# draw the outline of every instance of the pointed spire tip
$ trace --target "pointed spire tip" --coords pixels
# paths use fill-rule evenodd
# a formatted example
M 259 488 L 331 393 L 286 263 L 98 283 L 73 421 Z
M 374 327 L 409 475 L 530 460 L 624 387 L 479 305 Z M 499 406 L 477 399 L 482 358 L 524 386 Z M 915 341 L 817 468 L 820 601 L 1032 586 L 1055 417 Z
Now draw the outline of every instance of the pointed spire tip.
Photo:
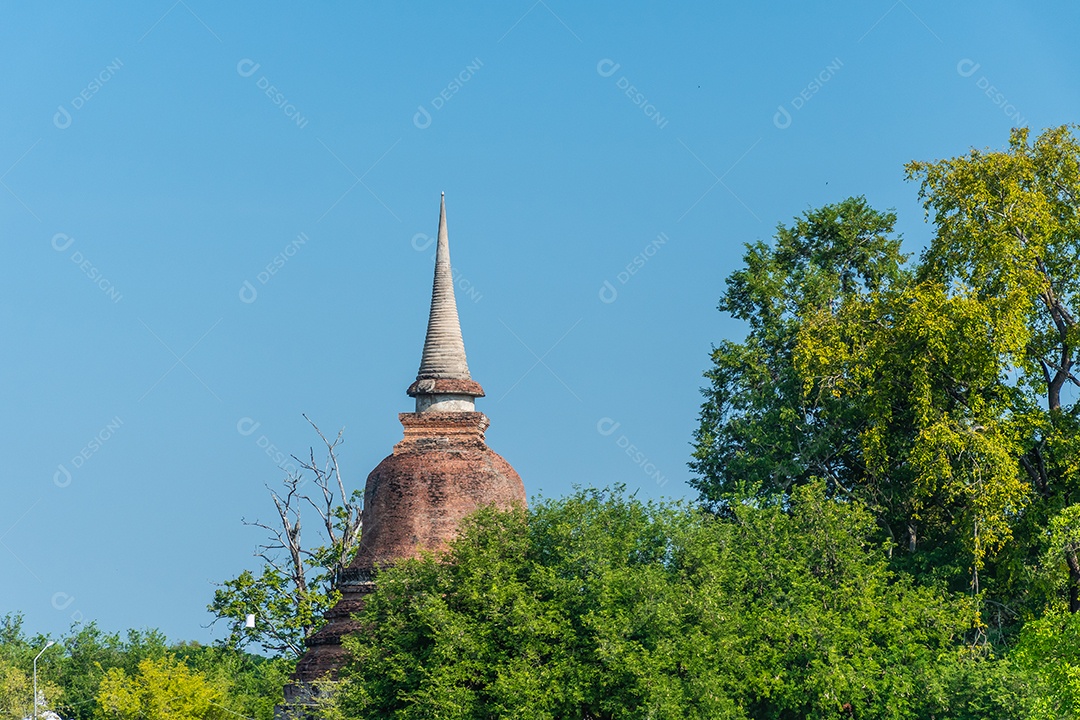
M 484 395 L 480 385 L 470 378 L 454 294 L 453 277 L 446 224 L 444 192 L 440 211 L 432 295 L 428 325 L 420 366 L 416 381 L 409 387 L 408 394 L 417 398 L 417 412 L 434 407 L 444 409 L 455 408 L 460 411 L 467 406 L 472 410 L 472 398 Z M 447 396 L 441 400 L 431 401 L 440 396 Z

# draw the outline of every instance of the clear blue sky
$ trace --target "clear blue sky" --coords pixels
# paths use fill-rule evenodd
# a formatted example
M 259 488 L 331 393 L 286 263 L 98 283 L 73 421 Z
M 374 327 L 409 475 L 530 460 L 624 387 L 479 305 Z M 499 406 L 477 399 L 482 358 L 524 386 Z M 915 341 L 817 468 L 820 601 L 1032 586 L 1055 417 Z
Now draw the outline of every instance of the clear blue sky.
M 863 193 L 876 208 L 896 208 L 909 249 L 918 250 L 930 232 L 902 164 L 1005 145 L 1012 124 L 1046 127 L 1080 120 L 1080 11 L 1074 3 L 945 3 L 914 0 L 831 3 L 573 3 L 557 0 L 487 3 L 231 3 L 157 0 L 139 3 L 3 3 L 0 37 L 4 98 L 0 106 L 0 224 L 3 252 L 0 312 L 0 447 L 4 460 L 0 524 L 0 613 L 22 611 L 32 631 L 61 633 L 75 616 L 97 620 L 106 630 L 158 626 L 174 639 L 207 640 L 212 584 L 249 567 L 260 533 L 240 521 L 272 515 L 266 487 L 282 475 L 264 446 L 302 455 L 317 439 L 300 415 L 305 412 L 329 433 L 345 427 L 342 467 L 354 488 L 402 436 L 396 413 L 412 408 L 404 390 L 415 377 L 424 336 L 440 190 L 445 192 L 460 312 L 471 369 L 489 395 L 477 404 L 492 420 L 488 443 L 518 468 L 530 495 L 560 496 L 577 485 L 624 483 L 644 497 L 689 497 L 687 461 L 711 344 L 742 331 L 715 310 L 725 277 L 739 265 L 742 243 L 762 238 L 803 210 Z

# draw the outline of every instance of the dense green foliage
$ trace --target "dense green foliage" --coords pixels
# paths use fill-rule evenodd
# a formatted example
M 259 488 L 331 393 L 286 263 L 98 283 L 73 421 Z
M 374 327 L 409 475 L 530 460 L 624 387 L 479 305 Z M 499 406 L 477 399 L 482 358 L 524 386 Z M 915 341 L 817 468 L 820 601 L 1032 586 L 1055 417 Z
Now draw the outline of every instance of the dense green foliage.
M 265 658 L 224 648 L 169 643 L 158 631 L 130 631 L 124 636 L 103 632 L 92 623 L 75 627 L 42 654 L 38 664 L 41 711 L 53 710 L 67 720 L 107 720 L 132 717 L 161 718 L 243 717 L 270 720 L 292 666 L 292 661 Z M 33 699 L 30 681 L 33 657 L 47 644 L 48 637 L 26 635 L 19 615 L 0 617 L 0 718 L 24 718 L 31 713 Z
M 1024 686 L 1018 679 L 1003 682 L 1004 670 L 980 647 L 971 647 L 976 611 L 971 597 L 919 586 L 888 569 L 886 549 L 872 540 L 874 520 L 861 504 L 827 500 L 820 484 L 795 489 L 785 504 L 731 506 L 730 520 L 679 505 L 643 503 L 616 492 L 585 491 L 560 501 L 543 501 L 527 512 L 484 513 L 474 518 L 446 556 L 408 561 L 382 574 L 361 620 L 371 628 L 349 642 L 355 658 L 339 697 L 342 718 L 835 718 L 1021 717 Z
M 188 720 L 195 718 L 206 720 L 221 720 L 228 716 L 222 703 L 225 699 L 224 690 L 190 667 L 170 656 L 158 659 L 146 658 L 140 662 L 135 673 L 129 674 L 121 668 L 113 668 L 107 671 L 100 685 L 98 696 L 99 716 L 113 720 Z

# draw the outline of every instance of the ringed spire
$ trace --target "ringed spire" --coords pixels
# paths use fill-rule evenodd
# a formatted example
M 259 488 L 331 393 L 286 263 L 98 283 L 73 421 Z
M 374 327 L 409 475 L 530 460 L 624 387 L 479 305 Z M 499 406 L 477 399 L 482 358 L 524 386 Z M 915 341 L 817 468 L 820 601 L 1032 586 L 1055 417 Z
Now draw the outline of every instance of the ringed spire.
M 471 412 L 475 410 L 474 397 L 483 397 L 484 393 L 480 385 L 472 380 L 468 367 L 454 291 L 446 219 L 444 192 L 441 197 L 433 287 L 428 324 L 420 365 L 416 380 L 408 389 L 407 394 L 416 399 L 416 412 Z

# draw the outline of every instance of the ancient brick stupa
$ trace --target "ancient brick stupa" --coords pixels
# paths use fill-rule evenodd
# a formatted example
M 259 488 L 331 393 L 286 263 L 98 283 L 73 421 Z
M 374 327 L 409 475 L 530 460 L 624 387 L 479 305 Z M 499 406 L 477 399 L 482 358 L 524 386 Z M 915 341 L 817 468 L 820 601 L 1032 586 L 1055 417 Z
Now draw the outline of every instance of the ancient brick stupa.
M 342 635 L 362 631 L 351 615 L 363 607 L 365 596 L 373 591 L 376 570 L 426 550 L 440 550 L 455 536 L 461 520 L 486 504 L 506 508 L 527 502 L 522 482 L 516 471 L 484 443 L 489 418 L 475 410 L 475 398 L 485 396 L 482 387 L 470 377 L 455 301 L 443 197 L 440 210 L 434 280 L 428 325 L 419 372 L 406 393 L 415 399 L 415 412 L 399 414 L 405 436 L 367 478 L 364 498 L 362 536 L 359 551 L 339 585 L 342 600 L 326 614 L 327 624 L 306 641 L 307 650 L 299 662 L 291 684 L 285 688 L 286 703 L 302 706 L 311 700 L 312 680 L 334 679 L 348 658 L 341 644 Z

